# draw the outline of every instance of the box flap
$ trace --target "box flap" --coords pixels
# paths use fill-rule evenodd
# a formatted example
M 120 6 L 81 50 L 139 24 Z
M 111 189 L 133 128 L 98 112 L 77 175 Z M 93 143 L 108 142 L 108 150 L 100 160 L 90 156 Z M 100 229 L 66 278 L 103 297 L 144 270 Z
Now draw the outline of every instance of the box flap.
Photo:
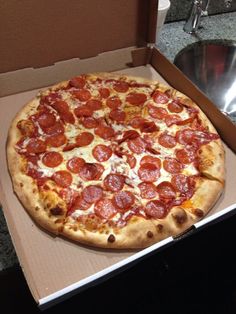
M 7 72 L 29 67 L 41 67 L 50 65 L 62 60 L 66 60 L 74 58 L 86 58 L 97 55 L 102 52 L 114 50 L 127 47 L 135 46 L 139 47 L 144 46 L 149 42 L 155 42 L 156 22 L 157 16 L 158 0 L 152 0 L 145 1 L 139 0 L 123 0 L 115 1 L 105 0 L 81 1 L 53 0 L 50 1 L 44 0 L 39 1 L 35 0 L 16 0 L 8 1 L 0 0 L 1 15 L 0 26 L 0 42 L 4 44 L 4 49 L 0 49 L 0 73 Z

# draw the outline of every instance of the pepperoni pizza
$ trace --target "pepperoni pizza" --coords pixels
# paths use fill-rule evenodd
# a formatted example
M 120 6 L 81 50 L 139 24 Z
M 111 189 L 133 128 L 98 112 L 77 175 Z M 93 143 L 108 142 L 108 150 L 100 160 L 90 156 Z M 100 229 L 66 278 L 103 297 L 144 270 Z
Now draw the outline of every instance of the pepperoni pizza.
M 17 114 L 9 131 L 7 150 L 8 164 L 15 192 L 24 206 L 35 221 L 49 231 L 92 246 L 108 248 L 140 248 L 148 246 L 169 236 L 179 234 L 206 215 L 221 194 L 224 184 L 224 152 L 221 140 L 211 123 L 200 109 L 191 99 L 174 89 L 154 81 L 136 77 L 106 73 L 80 75 L 42 91 Z

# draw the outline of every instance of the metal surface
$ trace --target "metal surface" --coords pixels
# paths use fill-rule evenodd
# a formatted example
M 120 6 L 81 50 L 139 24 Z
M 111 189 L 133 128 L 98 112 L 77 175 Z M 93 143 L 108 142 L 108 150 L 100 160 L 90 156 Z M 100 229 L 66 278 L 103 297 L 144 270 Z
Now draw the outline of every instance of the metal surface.
M 188 19 L 184 26 L 184 31 L 191 34 L 196 32 L 199 26 L 201 16 L 207 15 L 208 14 L 207 11 L 209 3 L 209 0 L 194 0 L 193 2 L 191 11 Z
M 230 116 L 230 118 L 236 123 L 236 42 L 223 40 L 209 40 L 205 41 L 200 41 L 186 47 L 178 53 L 173 63 L 196 85 L 215 103 L 222 112 Z

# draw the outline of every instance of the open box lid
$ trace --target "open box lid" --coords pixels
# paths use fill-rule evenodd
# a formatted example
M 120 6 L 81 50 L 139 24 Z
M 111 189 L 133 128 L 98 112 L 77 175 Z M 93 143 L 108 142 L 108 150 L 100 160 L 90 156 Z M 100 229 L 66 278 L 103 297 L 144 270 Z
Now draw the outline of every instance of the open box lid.
M 83 59 L 98 55 L 103 52 L 116 50 L 127 47 L 142 47 L 155 42 L 156 27 L 158 0 L 121 0 L 117 1 L 103 0 L 95 0 L 91 1 L 83 0 L 78 1 L 74 0 L 68 2 L 67 0 L 54 1 L 40 0 L 42 1 L 33 0 L 29 1 L 25 0 L 13 0 L 9 2 L 0 0 L 1 13 L 0 42 L 4 44 L 4 49 L 0 49 L 0 73 L 4 73 L 30 67 L 36 68 L 48 66 L 60 61 L 75 58 Z

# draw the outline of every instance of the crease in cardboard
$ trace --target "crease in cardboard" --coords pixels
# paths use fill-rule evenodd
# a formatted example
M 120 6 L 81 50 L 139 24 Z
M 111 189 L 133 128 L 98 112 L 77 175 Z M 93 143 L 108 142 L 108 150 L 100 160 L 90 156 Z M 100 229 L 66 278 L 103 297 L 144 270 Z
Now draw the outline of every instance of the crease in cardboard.
M 132 64 L 132 57 L 131 52 L 137 47 L 132 46 L 126 48 L 118 49 L 115 51 L 102 52 L 96 56 L 85 59 L 75 58 L 68 60 L 60 61 L 46 67 L 36 68 L 31 67 L 0 74 L 0 97 L 1 97 L 25 91 L 52 85 L 53 84 L 60 81 L 65 80 L 82 73 L 95 72 L 109 72 L 125 68 L 128 64 Z

